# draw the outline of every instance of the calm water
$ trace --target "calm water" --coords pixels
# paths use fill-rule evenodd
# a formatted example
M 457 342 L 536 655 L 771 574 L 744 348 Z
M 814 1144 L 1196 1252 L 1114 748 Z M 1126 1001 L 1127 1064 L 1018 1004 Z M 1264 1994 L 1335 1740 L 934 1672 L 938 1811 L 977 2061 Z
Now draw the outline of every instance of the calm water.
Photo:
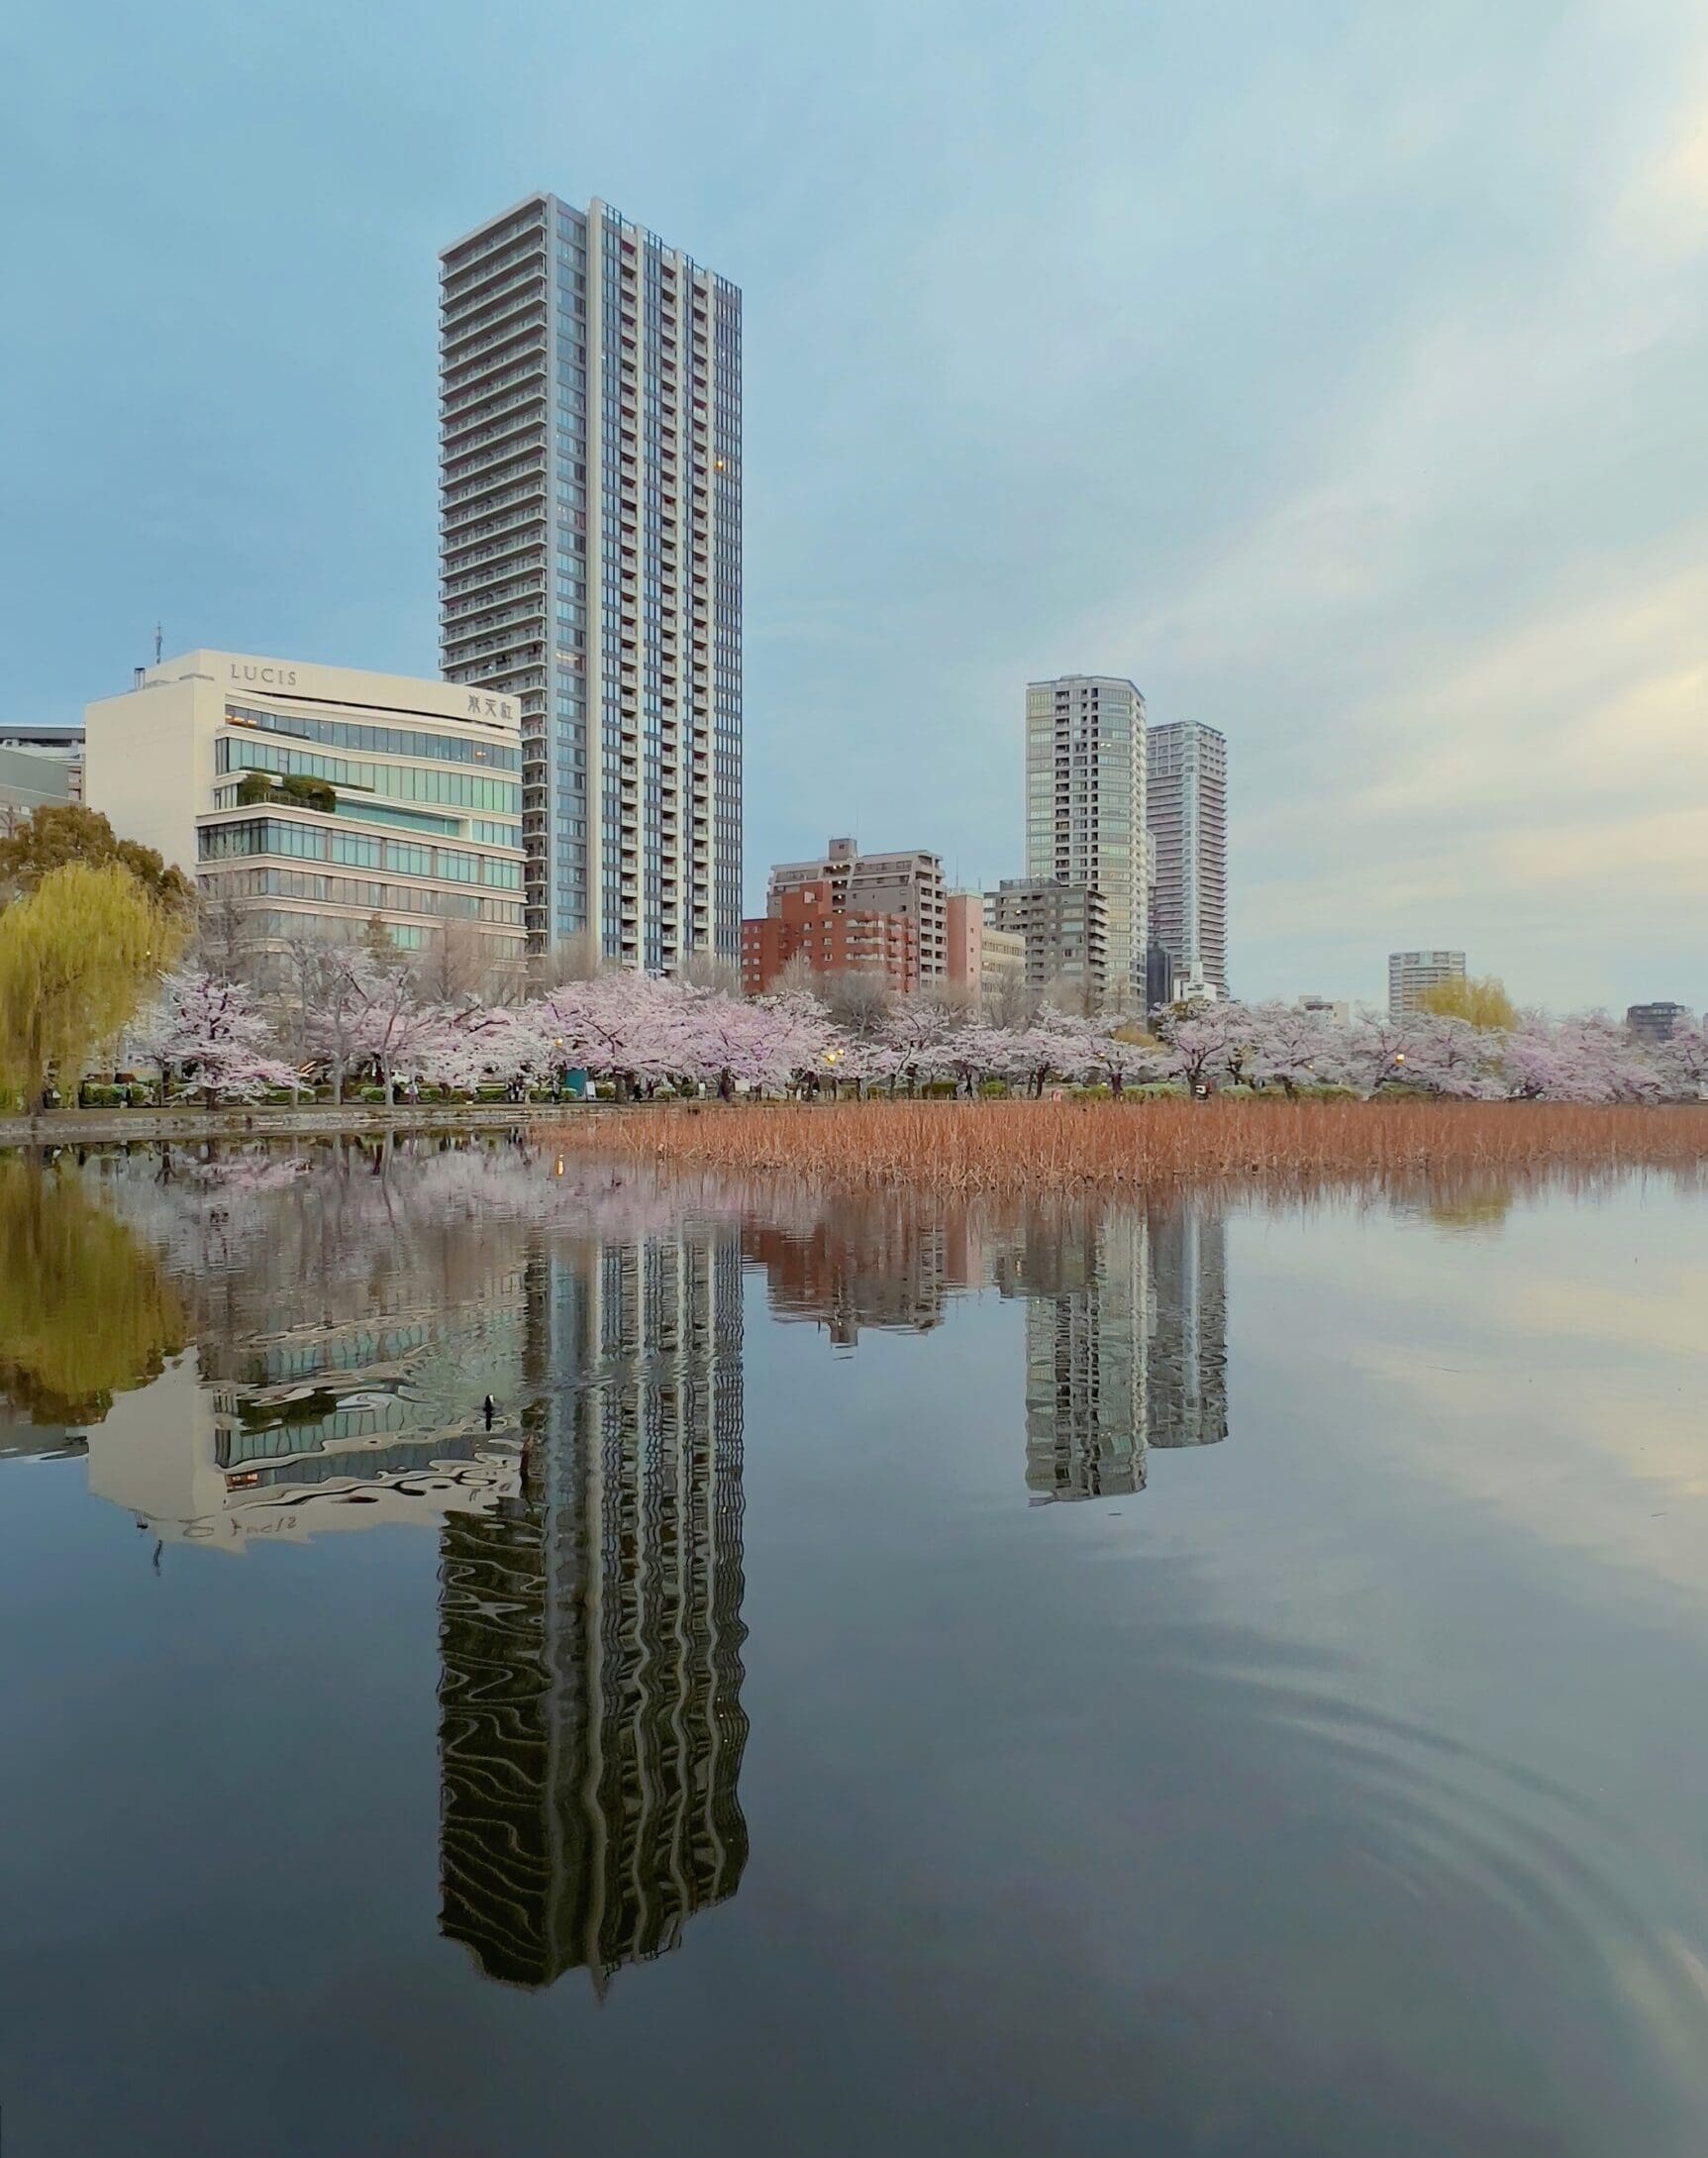
M 422 1147 L 0 1166 L 0 2113 L 5 2156 L 613 2153 L 1251 2154 L 1251 2158 L 1698 2158 L 1708 2144 L 1708 1198 L 1652 1182 L 1592 1197 L 1487 1188 L 1338 1206 L 967 1209 L 704 1184 L 685 1191 L 506 1147 Z

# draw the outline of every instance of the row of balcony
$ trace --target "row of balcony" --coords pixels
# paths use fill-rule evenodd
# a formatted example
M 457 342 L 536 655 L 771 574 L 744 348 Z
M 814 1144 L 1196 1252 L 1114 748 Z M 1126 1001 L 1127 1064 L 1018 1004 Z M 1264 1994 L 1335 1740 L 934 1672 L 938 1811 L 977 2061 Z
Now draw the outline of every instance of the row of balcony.
M 469 313 L 502 300 L 506 293 L 524 283 L 537 288 L 549 272 L 547 244 L 544 234 L 521 237 L 514 247 L 488 257 L 474 273 L 463 272 L 452 279 L 442 274 L 440 310 L 442 325 L 465 319 Z
M 520 297 L 536 299 L 544 295 L 547 270 L 545 252 L 543 246 L 516 267 L 489 280 L 487 284 L 471 294 L 442 300 L 440 312 L 442 342 L 452 338 L 458 325 L 496 314 L 501 316 Z
M 545 389 L 543 385 L 531 391 L 512 395 L 505 400 L 467 413 L 458 421 L 447 423 L 441 430 L 441 469 L 475 449 L 523 430 L 542 430 L 549 424 Z
M 503 304 L 494 316 L 479 315 L 459 332 L 441 338 L 442 372 L 447 377 L 495 348 L 513 343 L 526 333 L 545 333 L 549 319 L 546 302 L 522 291 Z
M 542 564 L 511 563 L 490 565 L 462 577 L 445 580 L 441 606 L 442 620 L 461 619 L 474 611 L 532 599 L 536 612 L 545 612 L 546 586 Z
M 532 347 L 517 361 L 503 365 L 452 393 L 441 393 L 442 433 L 448 431 L 466 414 L 483 407 L 502 394 L 516 392 L 526 384 L 539 384 L 543 396 L 548 373 L 547 358 L 542 351 Z
M 544 509 L 519 509 L 506 516 L 482 518 L 478 531 L 469 533 L 460 543 L 447 543 L 442 549 L 443 573 L 452 573 L 468 565 L 534 550 L 544 554 L 548 530 Z
M 440 526 L 442 535 L 464 531 L 472 525 L 484 527 L 488 516 L 525 502 L 534 501 L 544 504 L 548 491 L 544 462 L 524 483 L 496 491 L 491 485 L 467 487 L 445 503 Z
M 507 248 L 532 240 L 544 240 L 550 233 L 550 206 L 543 200 L 522 207 L 501 222 L 475 234 L 442 257 L 441 281 L 455 279 L 489 261 Z
M 441 499 L 452 497 L 467 481 L 481 478 L 505 467 L 546 470 L 541 425 L 512 427 L 506 438 L 488 447 L 473 450 L 441 462 Z
M 442 369 L 440 392 L 442 406 L 468 395 L 483 395 L 506 371 L 534 361 L 544 368 L 549 358 L 547 334 L 543 323 L 521 323 L 489 339 L 483 346 L 471 348 L 454 366 Z
M 542 617 L 539 606 L 514 607 L 503 613 L 484 613 L 458 626 L 448 619 L 442 622 L 442 648 L 445 655 L 461 661 L 484 652 L 496 650 L 511 642 L 518 627 L 525 624 L 537 628 Z
M 538 581 L 528 588 L 545 591 L 546 550 L 544 530 L 514 532 L 506 541 L 476 549 L 464 550 L 458 562 L 442 569 L 442 592 L 446 598 L 479 589 L 495 582 L 533 577 Z

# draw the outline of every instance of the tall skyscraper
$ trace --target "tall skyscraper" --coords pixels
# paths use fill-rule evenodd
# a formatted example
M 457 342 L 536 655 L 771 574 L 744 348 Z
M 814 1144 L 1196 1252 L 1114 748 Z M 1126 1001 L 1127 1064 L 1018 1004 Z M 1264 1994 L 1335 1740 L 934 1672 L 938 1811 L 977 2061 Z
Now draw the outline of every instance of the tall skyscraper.
M 1143 998 L 1145 951 L 1149 940 L 1149 845 L 1147 835 L 1147 736 L 1144 698 L 1134 683 L 1123 678 L 1071 675 L 1028 683 L 1026 713 L 1027 771 L 1026 872 L 1030 881 L 1050 880 L 1094 888 L 1105 902 L 1109 993 L 1124 1002 Z
M 522 715 L 526 929 L 535 952 L 586 933 L 602 956 L 631 968 L 672 972 L 697 948 L 734 960 L 739 952 L 742 798 L 742 318 L 740 290 L 596 199 L 584 213 L 542 193 L 505 211 L 444 251 L 441 280 L 442 666 L 447 678 L 515 696 Z
M 1220 996 L 1228 995 L 1227 933 L 1227 743 L 1222 732 L 1194 721 L 1153 725 L 1149 731 L 1149 785 L 1147 811 L 1155 885 L 1155 933 L 1169 957 L 1175 976 L 1189 989 L 1200 984 Z

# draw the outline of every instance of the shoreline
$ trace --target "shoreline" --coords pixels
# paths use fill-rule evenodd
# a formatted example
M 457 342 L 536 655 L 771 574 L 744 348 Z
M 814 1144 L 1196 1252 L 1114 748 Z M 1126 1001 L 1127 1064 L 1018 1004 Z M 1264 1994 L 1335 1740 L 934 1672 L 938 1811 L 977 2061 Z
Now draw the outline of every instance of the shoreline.
M 0 1148 L 33 1148 L 133 1142 L 377 1134 L 424 1131 L 447 1132 L 508 1129 L 565 1119 L 567 1105 L 558 1102 L 427 1105 L 328 1104 L 295 1107 L 206 1108 L 60 1109 L 31 1116 L 0 1115 Z M 616 1105 L 587 1103 L 586 1108 L 607 1109 Z

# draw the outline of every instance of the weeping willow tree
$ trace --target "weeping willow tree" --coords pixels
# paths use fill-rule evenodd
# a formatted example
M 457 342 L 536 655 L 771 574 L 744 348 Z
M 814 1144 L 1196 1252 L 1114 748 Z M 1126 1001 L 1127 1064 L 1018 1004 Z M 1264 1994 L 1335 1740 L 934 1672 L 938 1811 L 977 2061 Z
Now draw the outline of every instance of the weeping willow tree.
M 1436 1016 L 1461 1018 L 1481 1031 L 1510 1031 L 1517 1025 L 1518 1013 L 1500 978 L 1491 976 L 1480 977 L 1457 976 L 1433 983 L 1423 989 L 1417 1000 L 1420 1009 Z
M 95 1052 L 112 1044 L 135 1015 L 147 991 L 176 957 L 185 933 L 182 918 L 156 902 L 134 873 L 120 863 L 97 866 L 74 862 L 51 871 L 34 890 L 0 911 L 0 1089 L 28 1103 L 46 1105 L 50 1079 L 56 1074 L 62 1086 L 74 1086 Z
M 184 1310 L 153 1256 L 125 1225 L 89 1199 L 72 1179 L 16 1159 L 0 1159 L 0 1391 L 37 1422 L 68 1425 L 100 1421 L 116 1393 L 143 1386 L 161 1372 L 165 1359 L 183 1351 L 187 1333 Z

